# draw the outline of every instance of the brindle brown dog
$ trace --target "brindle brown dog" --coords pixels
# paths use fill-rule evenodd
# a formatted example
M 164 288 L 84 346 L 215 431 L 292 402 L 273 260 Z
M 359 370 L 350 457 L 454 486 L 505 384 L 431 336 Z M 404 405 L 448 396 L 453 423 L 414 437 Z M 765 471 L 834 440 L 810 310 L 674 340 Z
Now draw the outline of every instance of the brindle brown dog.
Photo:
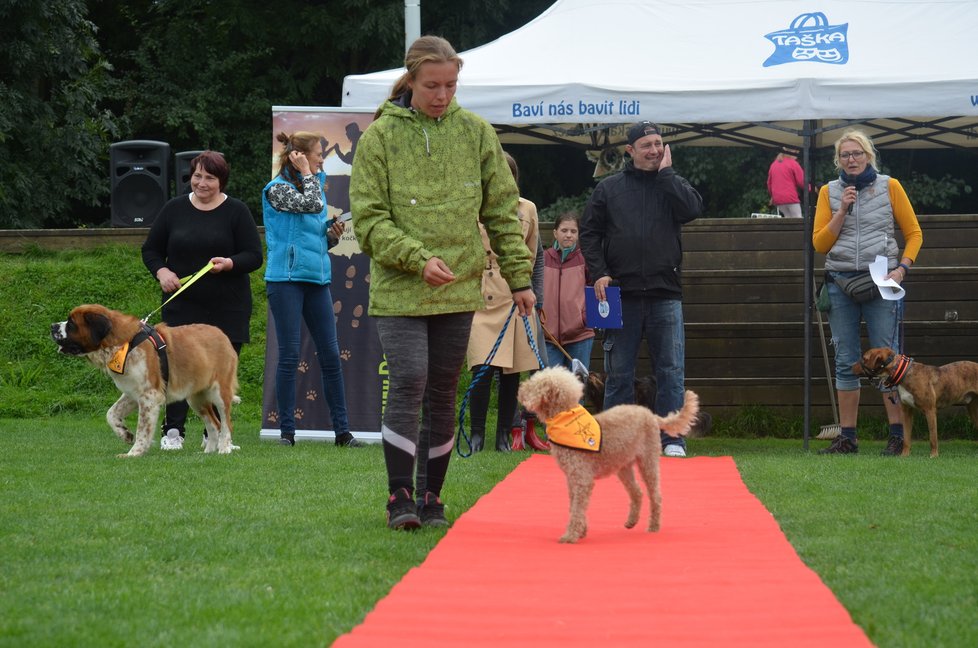
M 914 409 L 923 411 L 928 425 L 931 451 L 930 457 L 938 456 L 937 409 L 953 405 L 965 405 L 972 421 L 978 428 L 978 363 L 967 361 L 959 361 L 936 367 L 920 363 L 889 348 L 872 348 L 863 354 L 860 362 L 853 366 L 853 373 L 881 380 L 884 388 L 896 387 L 902 404 L 904 432 L 902 456 L 909 456 Z

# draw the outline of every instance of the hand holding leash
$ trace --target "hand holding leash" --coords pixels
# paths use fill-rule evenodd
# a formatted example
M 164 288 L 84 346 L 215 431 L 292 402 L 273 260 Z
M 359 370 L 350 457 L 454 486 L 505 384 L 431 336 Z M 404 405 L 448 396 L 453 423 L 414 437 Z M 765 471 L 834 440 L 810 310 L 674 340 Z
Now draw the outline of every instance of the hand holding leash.
M 209 260 L 213 267 L 209 272 L 214 273 L 229 271 L 233 268 L 233 263 L 232 259 L 225 257 L 215 257 Z
M 527 289 L 519 291 L 513 294 L 513 300 L 521 317 L 525 317 L 532 315 L 534 307 L 536 303 L 536 299 L 532 289 L 528 288 Z
M 141 320 L 144 323 L 148 322 L 149 318 L 161 309 L 178 295 L 195 282 L 202 276 L 210 271 L 214 266 L 212 262 L 208 262 L 199 270 L 194 275 L 182 278 L 177 278 L 168 268 L 162 268 L 157 272 L 158 277 L 166 272 L 172 275 L 176 283 L 176 291 L 165 301 L 158 307 L 149 313 L 146 317 Z M 162 287 L 164 284 L 164 280 L 161 276 L 160 281 Z M 168 281 L 166 285 L 172 285 L 172 282 Z
M 177 275 L 167 268 L 163 267 L 157 273 L 157 278 L 164 293 L 171 293 L 180 288 L 181 284 L 180 280 Z

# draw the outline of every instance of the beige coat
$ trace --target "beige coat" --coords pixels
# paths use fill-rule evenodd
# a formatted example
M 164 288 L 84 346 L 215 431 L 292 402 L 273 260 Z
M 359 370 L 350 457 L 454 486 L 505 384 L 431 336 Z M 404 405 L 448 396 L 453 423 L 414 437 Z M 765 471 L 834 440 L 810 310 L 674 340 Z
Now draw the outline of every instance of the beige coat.
M 467 353 L 468 368 L 483 364 L 496 341 L 513 304 L 512 294 L 506 282 L 500 274 L 497 256 L 490 247 L 486 231 L 480 226 L 486 258 L 482 280 L 482 293 L 486 308 L 475 312 Z M 527 340 L 524 322 L 515 311 L 491 365 L 502 368 L 506 374 L 538 369 L 539 364 Z M 532 258 L 535 262 L 539 234 L 537 210 L 533 202 L 520 197 L 518 210 L 523 236 Z M 536 331 L 536 318 L 535 313 L 530 323 Z M 536 340 L 538 348 L 543 344 Z

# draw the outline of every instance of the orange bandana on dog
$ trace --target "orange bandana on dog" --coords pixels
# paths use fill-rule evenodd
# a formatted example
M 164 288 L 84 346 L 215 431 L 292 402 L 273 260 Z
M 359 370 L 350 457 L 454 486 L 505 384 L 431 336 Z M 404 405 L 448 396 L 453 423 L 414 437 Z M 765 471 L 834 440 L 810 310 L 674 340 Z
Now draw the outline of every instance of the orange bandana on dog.
M 120 374 L 124 374 L 126 360 L 128 355 L 130 343 L 126 341 L 119 349 L 110 360 L 107 364 L 108 368 L 115 373 Z
M 570 410 L 562 412 L 550 419 L 545 421 L 547 435 L 551 442 L 567 447 L 591 451 L 600 451 L 601 433 L 600 426 L 590 413 L 583 406 L 579 405 Z

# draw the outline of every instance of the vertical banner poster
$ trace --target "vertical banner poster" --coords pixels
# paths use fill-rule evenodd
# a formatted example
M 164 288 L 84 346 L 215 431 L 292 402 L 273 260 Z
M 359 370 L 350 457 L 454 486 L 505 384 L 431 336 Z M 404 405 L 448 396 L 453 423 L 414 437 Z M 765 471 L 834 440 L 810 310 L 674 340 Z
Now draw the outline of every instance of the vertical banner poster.
M 331 291 L 345 385 L 345 393 L 351 432 L 362 441 L 380 441 L 381 418 L 386 380 L 384 359 L 376 328 L 368 314 L 369 258 L 360 251 L 351 222 L 347 221 L 345 232 L 340 242 L 330 250 L 332 277 Z M 272 107 L 272 168 L 283 146 L 274 139 L 278 132 L 312 131 L 322 136 L 324 151 L 323 169 L 327 177 L 326 200 L 330 217 L 342 218 L 350 213 L 349 184 L 354 154 L 360 135 L 373 119 L 373 111 L 342 109 L 298 107 Z M 335 436 L 326 400 L 322 391 L 324 387 L 314 346 L 304 325 L 296 386 L 296 440 L 332 440 Z M 278 352 L 273 316 L 268 311 L 263 392 L 262 438 L 279 438 L 279 431 L 275 380 Z

